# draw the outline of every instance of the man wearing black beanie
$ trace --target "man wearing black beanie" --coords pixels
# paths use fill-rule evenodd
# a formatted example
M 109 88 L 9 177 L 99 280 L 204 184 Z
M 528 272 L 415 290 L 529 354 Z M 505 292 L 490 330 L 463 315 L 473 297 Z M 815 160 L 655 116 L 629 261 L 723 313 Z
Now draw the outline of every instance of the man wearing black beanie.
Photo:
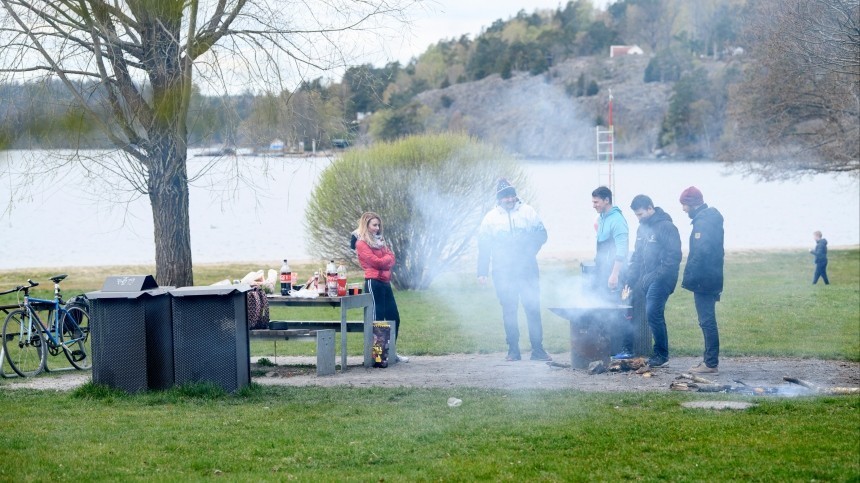
M 505 178 L 498 180 L 496 188 L 497 205 L 483 218 L 478 235 L 478 282 L 485 285 L 491 264 L 493 282 L 501 307 L 508 348 L 506 361 L 517 361 L 521 359 L 517 311 L 521 301 L 526 315 L 531 349 L 531 360 L 548 361 L 553 360 L 545 351 L 542 344 L 542 326 L 540 310 L 539 272 L 536 256 L 547 239 L 547 232 L 536 211 L 518 198 L 515 188 Z

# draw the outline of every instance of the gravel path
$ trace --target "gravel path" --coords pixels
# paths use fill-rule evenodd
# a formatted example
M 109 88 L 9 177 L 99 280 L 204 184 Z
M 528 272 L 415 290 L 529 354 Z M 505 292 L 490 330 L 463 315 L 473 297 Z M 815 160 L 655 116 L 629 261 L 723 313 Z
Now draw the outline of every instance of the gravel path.
M 646 374 L 637 374 L 633 372 L 607 373 L 591 375 L 586 370 L 552 367 L 543 362 L 528 361 L 506 362 L 503 353 L 490 354 L 455 354 L 447 356 L 413 356 L 408 363 L 396 364 L 384 369 L 364 369 L 360 357 L 350 357 L 347 370 L 331 376 L 317 377 L 313 366 L 315 359 L 311 357 L 284 357 L 277 360 L 278 366 L 273 368 L 251 365 L 255 374 L 269 371 L 266 375 L 253 378 L 254 382 L 264 385 L 298 386 L 395 387 L 447 388 L 470 387 L 509 389 L 569 389 L 604 392 L 633 391 L 669 391 L 669 384 L 699 360 L 691 357 L 673 358 L 666 367 L 655 369 Z M 808 381 L 824 387 L 860 387 L 860 364 L 854 362 L 788 358 L 740 357 L 721 359 L 720 374 L 706 376 L 718 384 L 740 385 L 737 381 L 753 386 L 776 387 L 788 390 L 800 387 L 783 382 L 783 376 L 789 376 Z M 92 380 L 89 372 L 69 371 L 52 373 L 32 379 L 13 378 L 0 380 L 0 388 L 9 389 L 27 388 L 45 390 L 70 390 Z M 554 354 L 555 361 L 562 363 L 569 362 L 568 354 Z

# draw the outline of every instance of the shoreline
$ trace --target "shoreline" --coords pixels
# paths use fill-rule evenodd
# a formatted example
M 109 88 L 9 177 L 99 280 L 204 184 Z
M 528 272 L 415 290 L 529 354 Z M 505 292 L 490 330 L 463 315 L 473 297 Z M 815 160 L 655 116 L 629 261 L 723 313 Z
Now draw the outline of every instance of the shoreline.
M 584 260 L 591 260 L 594 256 L 593 252 L 572 251 L 556 251 L 538 255 L 538 263 L 565 262 L 574 262 Z M 193 262 L 193 267 L 210 267 L 239 265 L 249 267 L 266 267 L 276 269 L 280 266 L 281 260 L 248 260 Z M 775 247 L 771 248 L 746 248 L 726 249 L 725 254 L 730 255 L 743 255 L 761 253 L 769 253 L 808 252 L 809 247 Z M 54 267 L 58 271 L 63 271 L 69 269 L 89 269 L 152 267 L 156 266 L 154 262 L 148 263 L 109 264 L 99 265 L 92 264 L 80 265 L 71 264 Z M 0 273 L 8 273 L 35 270 L 43 271 L 52 267 L 33 265 L 21 267 L 0 267 Z M 291 259 L 291 265 L 302 266 L 318 266 L 323 258 L 307 258 L 299 259 Z M 837 245 L 828 247 L 828 251 L 860 250 L 860 244 L 853 245 Z M 464 257 L 466 263 L 475 260 L 474 256 Z

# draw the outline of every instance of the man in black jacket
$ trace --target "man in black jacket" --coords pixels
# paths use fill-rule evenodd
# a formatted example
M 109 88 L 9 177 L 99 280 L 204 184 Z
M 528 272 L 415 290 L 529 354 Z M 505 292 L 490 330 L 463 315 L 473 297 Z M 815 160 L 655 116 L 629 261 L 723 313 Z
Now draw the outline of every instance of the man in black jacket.
M 690 235 L 689 252 L 682 280 L 682 287 L 693 292 L 698 321 L 704 335 L 704 361 L 690 369 L 692 373 L 717 374 L 719 361 L 719 337 L 715 309 L 723 288 L 724 240 L 723 217 L 718 210 L 704 203 L 701 191 L 692 185 L 682 192 L 679 200 L 683 209 L 691 219 L 693 227 Z
M 645 297 L 645 312 L 653 337 L 653 353 L 647 363 L 652 367 L 662 367 L 668 362 L 668 337 L 664 312 L 667 300 L 676 287 L 682 255 L 679 233 L 670 216 L 658 207 L 654 207 L 651 198 L 641 193 L 634 197 L 630 206 L 640 223 L 637 232 L 634 250 L 628 269 L 628 289 L 632 289 L 635 294 Z

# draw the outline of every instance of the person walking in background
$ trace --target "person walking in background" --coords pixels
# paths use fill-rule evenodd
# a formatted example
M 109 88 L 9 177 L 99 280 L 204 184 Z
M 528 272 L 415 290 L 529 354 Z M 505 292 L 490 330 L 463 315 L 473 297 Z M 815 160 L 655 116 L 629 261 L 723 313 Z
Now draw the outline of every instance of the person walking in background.
M 692 228 L 689 244 L 689 252 L 682 280 L 682 287 L 693 292 L 698 319 L 704 338 L 704 361 L 690 369 L 692 373 L 717 374 L 719 361 L 719 336 L 715 308 L 723 290 L 724 244 L 724 218 L 718 210 L 704 203 L 702 191 L 692 186 L 682 192 L 679 199 L 683 209 L 691 219 Z
M 629 237 L 628 225 L 620 209 L 613 205 L 612 193 L 610 189 L 604 186 L 600 186 L 592 192 L 592 206 L 599 215 L 597 226 L 596 251 L 594 274 L 592 280 L 592 287 L 595 293 L 602 301 L 613 304 L 619 304 L 621 300 L 619 281 L 622 275 L 622 270 L 627 264 Z M 619 324 L 622 349 L 620 353 L 612 357 L 618 359 L 629 358 L 633 356 L 633 331 L 632 320 L 622 320 Z
M 365 290 L 372 295 L 374 302 L 374 320 L 394 321 L 395 329 L 395 340 L 399 340 L 400 332 L 400 316 L 391 285 L 391 270 L 396 261 L 393 251 L 386 245 L 383 235 L 383 224 L 379 215 L 372 212 L 364 212 L 359 221 L 356 236 L 355 248 L 359 263 L 365 274 Z M 409 362 L 409 358 L 395 353 L 397 362 Z
M 521 301 L 527 318 L 532 360 L 547 361 L 553 360 L 544 350 L 542 342 L 542 325 L 540 309 L 539 271 L 536 256 L 547 239 L 547 232 L 536 211 L 530 206 L 519 200 L 515 189 L 505 178 L 498 180 L 496 189 L 497 205 L 483 217 L 478 236 L 478 261 L 477 274 L 479 283 L 485 284 L 492 265 L 492 277 L 496 293 L 502 308 L 502 314 L 508 349 L 506 360 L 517 361 L 521 359 L 519 344 L 518 307 Z
M 655 208 L 650 197 L 640 194 L 633 198 L 630 206 L 639 221 L 634 249 L 627 272 L 627 289 L 632 288 L 637 295 L 645 297 L 645 314 L 653 336 L 653 353 L 648 362 L 649 367 L 660 367 L 665 365 L 669 359 L 668 340 L 665 316 L 665 304 L 677 285 L 680 264 L 682 257 L 680 235 L 670 216 L 659 207 Z
M 822 233 L 816 230 L 813 234 L 816 244 L 815 248 L 810 250 L 810 253 L 814 255 L 815 271 L 813 281 L 813 285 L 817 284 L 819 277 L 823 279 L 825 285 L 829 285 L 829 280 L 826 272 L 826 268 L 828 263 L 827 254 L 827 240 L 822 237 Z

